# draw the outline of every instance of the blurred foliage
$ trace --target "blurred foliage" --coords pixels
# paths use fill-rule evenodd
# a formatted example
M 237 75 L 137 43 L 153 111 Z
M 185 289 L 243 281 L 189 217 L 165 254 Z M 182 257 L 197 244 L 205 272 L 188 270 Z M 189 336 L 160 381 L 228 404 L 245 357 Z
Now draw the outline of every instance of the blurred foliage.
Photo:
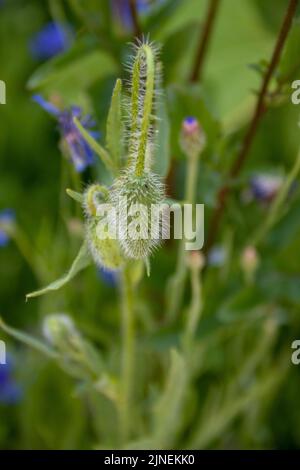
M 300 193 L 297 184 L 288 199 L 280 219 L 259 246 L 260 263 L 253 282 L 249 284 L 241 269 L 240 256 L 267 215 L 270 207 L 256 201 L 244 202 L 243 193 L 252 175 L 264 172 L 286 176 L 294 164 L 299 145 L 298 110 L 290 101 L 290 82 L 300 78 L 299 50 L 300 22 L 296 19 L 276 75 L 273 80 L 272 91 L 285 80 L 278 100 L 274 100 L 258 131 L 245 168 L 234 184 L 218 241 L 228 255 L 222 266 L 208 266 L 202 284 L 203 307 L 193 349 L 182 352 L 182 334 L 192 294 L 188 287 L 179 317 L 169 324 L 165 318 L 164 281 L 175 270 L 176 242 L 169 242 L 153 256 L 151 276 L 142 278 L 136 294 L 138 336 L 136 357 L 134 433 L 128 448 L 300 448 L 300 437 L 297 398 L 300 385 L 298 370 L 290 361 L 292 341 L 300 336 L 300 275 L 298 254 L 300 249 Z M 70 315 L 83 335 L 99 350 L 113 377 L 119 373 L 120 351 L 120 321 L 117 289 L 105 283 L 94 266 L 90 266 L 61 290 L 25 304 L 25 294 L 51 282 L 67 271 L 80 247 L 82 236 L 82 216 L 77 204 L 65 194 L 66 187 L 81 190 L 91 181 L 109 182 L 109 175 L 101 161 L 80 176 L 60 152 L 56 125 L 30 98 L 35 92 L 68 105 L 78 105 L 96 117 L 101 143 L 105 143 L 106 119 L 116 78 L 128 79 L 122 67 L 130 52 L 127 43 L 134 38 L 131 28 L 123 24 L 108 0 L 6 0 L 1 2 L 0 31 L 1 80 L 7 83 L 7 104 L 0 108 L 0 149 L 1 153 L 0 192 L 0 210 L 10 207 L 16 211 L 17 228 L 8 246 L 0 248 L 0 282 L 1 314 L 6 323 L 40 338 L 43 318 L 48 314 L 63 312 Z M 206 0 L 152 0 L 149 10 L 140 14 L 141 29 L 161 44 L 165 94 L 160 106 L 161 128 L 159 148 L 163 157 L 155 161 L 156 171 L 167 176 L 169 197 L 182 198 L 186 162 L 178 144 L 181 121 L 192 114 L 202 123 L 208 141 L 199 170 L 197 201 L 206 203 L 206 222 L 216 202 L 217 192 L 238 149 L 252 110 L 265 65 L 271 55 L 286 6 L 286 0 L 260 0 L 222 0 L 206 62 L 203 82 L 191 85 L 188 81 L 207 5 Z M 102 392 L 114 387 L 110 383 L 89 388 L 65 374 L 53 360 L 16 341 L 1 331 L 16 365 L 15 380 L 23 387 L 22 399 L 15 405 L 0 403 L 0 449 L 52 449 L 119 448 L 117 415 L 113 402 Z M 71 48 L 46 62 L 34 60 L 29 45 L 33 35 L 51 20 L 71 23 L 76 38 Z

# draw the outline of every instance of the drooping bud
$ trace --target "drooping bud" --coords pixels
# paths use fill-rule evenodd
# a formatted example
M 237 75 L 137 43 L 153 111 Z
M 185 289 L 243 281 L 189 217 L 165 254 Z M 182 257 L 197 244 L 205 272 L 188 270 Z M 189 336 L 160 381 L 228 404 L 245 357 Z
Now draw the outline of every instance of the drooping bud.
M 198 121 L 195 117 L 187 117 L 182 123 L 180 138 L 180 144 L 183 152 L 190 158 L 194 158 L 199 156 L 202 152 L 206 144 L 206 136 L 202 127 Z
M 98 185 L 91 185 L 86 191 L 84 195 L 84 207 L 86 215 L 86 236 L 90 252 L 96 264 L 104 269 L 113 270 L 118 270 L 124 265 L 124 258 L 122 254 L 120 245 L 116 237 L 114 237 L 109 229 L 108 208 L 107 206 L 109 193 L 106 187 Z

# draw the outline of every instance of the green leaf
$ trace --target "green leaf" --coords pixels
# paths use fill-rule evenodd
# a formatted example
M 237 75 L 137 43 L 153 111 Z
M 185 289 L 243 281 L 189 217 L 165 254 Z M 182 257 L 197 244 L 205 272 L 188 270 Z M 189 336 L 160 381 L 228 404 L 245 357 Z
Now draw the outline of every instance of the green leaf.
M 90 264 L 91 260 L 86 243 L 83 243 L 81 248 L 71 267 L 67 273 L 59 279 L 53 282 L 46 287 L 34 292 L 30 293 L 26 295 L 26 299 L 40 296 L 52 291 L 58 290 L 66 284 L 82 270 Z
M 13 328 L 5 324 L 2 318 L 0 316 L 0 328 L 10 336 L 23 343 L 37 350 L 47 356 L 53 358 L 57 358 L 58 354 L 51 348 L 35 338 L 19 330 Z
M 295 78 L 297 78 L 300 70 L 299 41 L 300 43 L 300 19 L 295 19 L 286 43 L 280 64 L 279 69 L 280 79 L 286 81 L 286 80 L 291 81 Z
M 166 176 L 168 172 L 170 163 L 170 123 L 165 100 L 162 99 L 158 105 L 158 125 L 157 127 L 158 133 L 156 141 L 156 147 L 153 166 L 154 171 L 158 174 L 162 176 Z
M 75 95 L 76 92 L 88 89 L 92 84 L 99 80 L 115 73 L 116 69 L 115 65 L 112 59 L 107 53 L 98 50 L 94 50 L 87 52 L 84 47 L 80 44 L 64 54 L 60 55 L 38 68 L 28 81 L 27 85 L 30 90 L 43 89 L 61 91 Z
M 106 143 L 108 150 L 114 161 L 115 166 L 120 169 L 121 163 L 122 152 L 123 146 L 123 131 L 121 110 L 122 92 L 122 83 L 120 79 L 117 79 L 113 92 L 107 121 L 106 138 Z
M 94 151 L 100 158 L 107 168 L 109 170 L 113 172 L 114 173 L 116 173 L 116 168 L 108 152 L 97 142 L 81 124 L 79 120 L 75 117 L 73 121 L 77 128 L 79 130 L 83 137 Z
M 68 188 L 66 190 L 67 195 L 77 202 L 80 202 L 78 203 L 82 204 L 84 199 L 83 200 L 83 195 L 80 193 L 75 191 Z

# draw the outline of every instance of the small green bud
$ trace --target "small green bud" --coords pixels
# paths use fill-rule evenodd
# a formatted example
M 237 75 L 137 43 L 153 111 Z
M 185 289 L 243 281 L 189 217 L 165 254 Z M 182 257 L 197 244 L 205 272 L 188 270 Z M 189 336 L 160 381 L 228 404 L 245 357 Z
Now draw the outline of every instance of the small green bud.
M 76 329 L 74 324 L 72 320 L 68 315 L 62 314 L 53 314 L 47 316 L 44 321 L 43 326 L 43 333 L 46 338 L 49 342 L 51 344 L 58 349 L 61 350 L 65 349 L 67 345 L 77 341 L 80 339 L 80 334 Z
M 98 353 L 94 348 L 80 333 L 76 328 L 71 318 L 65 314 L 51 314 L 46 317 L 43 324 L 43 333 L 46 338 L 59 354 L 59 365 L 66 371 L 76 378 L 85 379 L 90 379 L 98 376 L 102 371 L 103 367 L 101 358 Z
M 86 225 L 86 234 L 90 251 L 91 254 L 96 264 L 109 270 L 118 270 L 124 265 L 124 259 L 120 245 L 117 239 L 110 238 L 108 233 L 105 229 L 105 222 L 97 217 L 96 218 L 87 220 Z
M 198 157 L 202 152 L 206 144 L 206 136 L 201 126 L 196 118 L 192 117 L 188 117 L 183 121 L 182 125 L 180 137 L 180 144 L 183 152 L 190 158 Z
M 96 184 L 89 187 L 84 194 L 84 207 L 86 215 L 86 236 L 90 252 L 96 264 L 104 268 L 111 270 L 118 270 L 123 266 L 124 260 L 118 240 L 111 237 L 108 230 L 107 231 L 108 225 L 107 215 L 98 216 L 99 211 L 107 202 L 109 193 L 107 188 Z

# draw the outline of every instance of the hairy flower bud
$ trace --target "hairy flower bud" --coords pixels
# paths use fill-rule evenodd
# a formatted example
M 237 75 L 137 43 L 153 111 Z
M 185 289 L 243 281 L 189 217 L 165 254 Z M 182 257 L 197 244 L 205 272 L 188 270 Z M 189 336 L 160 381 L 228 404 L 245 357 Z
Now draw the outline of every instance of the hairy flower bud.
M 196 157 L 201 154 L 206 144 L 206 137 L 203 129 L 196 118 L 192 117 L 188 117 L 183 121 L 182 125 L 180 137 L 180 144 L 183 151 L 188 157 L 192 158 Z
M 128 258 L 137 259 L 143 259 L 150 255 L 153 250 L 158 246 L 161 240 L 163 231 L 163 218 L 157 217 L 153 217 L 153 212 L 152 208 L 157 207 L 163 202 L 164 196 L 164 187 L 158 176 L 149 171 L 143 172 L 142 175 L 137 175 L 128 169 L 122 176 L 115 181 L 111 194 L 110 200 L 116 209 L 116 213 L 119 232 L 119 242 L 125 253 Z
M 112 237 L 108 229 L 108 223 L 109 221 L 104 210 L 101 216 L 101 208 L 105 207 L 108 197 L 108 189 L 99 185 L 91 185 L 86 191 L 84 197 L 84 207 L 86 215 L 86 239 L 87 239 L 90 252 L 96 264 L 104 269 L 113 270 L 118 270 L 123 266 L 124 258 L 122 254 L 120 245 L 117 239 Z

